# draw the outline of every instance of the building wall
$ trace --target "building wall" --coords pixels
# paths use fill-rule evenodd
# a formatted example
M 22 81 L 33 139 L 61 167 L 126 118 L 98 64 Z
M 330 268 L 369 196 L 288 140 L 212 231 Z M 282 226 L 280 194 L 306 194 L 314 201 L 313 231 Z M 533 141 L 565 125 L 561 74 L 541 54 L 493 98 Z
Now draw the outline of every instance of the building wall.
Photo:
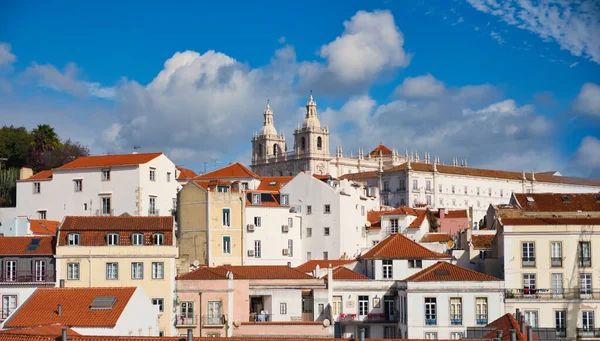
M 35 291 L 39 286 L 37 285 L 18 285 L 11 284 L 7 285 L 0 285 L 0 299 L 2 299 L 1 296 L 17 296 L 17 304 L 16 308 L 18 309 Z M 2 319 L 2 314 L 0 314 L 0 331 L 3 326 L 4 321 L 7 321 Z M 54 286 L 54 283 L 47 283 L 52 287 Z M 0 302 L 0 313 L 2 312 L 2 307 Z
M 438 262 L 440 259 L 422 259 L 422 268 L 409 268 L 409 261 L 405 259 L 392 259 L 392 279 L 395 280 L 400 281 L 414 274 L 419 272 L 428 267 Z M 376 259 L 372 260 L 367 260 L 366 263 L 367 276 L 376 280 L 383 280 L 383 264 L 381 259 Z
M 138 287 L 130 299 L 127 305 L 121 315 L 114 329 L 120 333 L 116 335 L 158 336 L 160 330 L 166 326 L 159 326 L 158 319 L 159 313 L 158 308 L 151 303 L 150 298 L 142 287 Z
M 180 256 L 178 260 L 178 273 L 187 273 L 192 263 L 196 260 L 201 264 L 208 264 L 208 255 L 207 251 L 208 245 L 208 232 L 209 200 L 208 192 L 193 182 L 189 182 L 178 192 L 178 210 L 177 208 L 179 234 L 178 243 Z
M 29 225 L 27 217 L 17 217 L 12 219 L 0 220 L 0 236 L 24 236 L 28 235 L 29 231 L 28 226 Z M 17 210 L 16 208 L 12 208 L 13 209 Z

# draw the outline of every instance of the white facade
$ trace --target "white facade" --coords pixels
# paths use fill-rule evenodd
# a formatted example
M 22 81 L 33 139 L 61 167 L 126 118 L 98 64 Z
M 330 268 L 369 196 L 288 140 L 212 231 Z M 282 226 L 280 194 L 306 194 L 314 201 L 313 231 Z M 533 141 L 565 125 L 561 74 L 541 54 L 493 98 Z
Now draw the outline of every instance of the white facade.
M 24 216 L 34 219 L 62 220 L 66 216 L 120 215 L 124 213 L 137 216 L 160 215 L 164 216 L 171 215 L 171 211 L 174 207 L 178 189 L 182 187 L 176 180 L 176 169 L 174 163 L 163 154 L 146 163 L 132 166 L 108 166 L 100 168 L 58 168 L 53 170 L 51 179 L 33 180 L 18 180 L 17 185 L 17 216 Z M 103 180 L 103 170 L 110 170 L 110 180 Z M 150 179 L 151 168 L 154 172 L 154 180 Z M 106 198 L 111 202 L 106 206 Z
M 302 263 L 312 259 L 351 259 L 359 255 L 362 250 L 369 247 L 366 236 L 367 216 L 368 210 L 379 210 L 379 199 L 375 196 L 368 196 L 369 189 L 359 184 L 345 180 L 326 183 L 313 177 L 310 172 L 301 172 L 280 189 L 280 194 L 289 196 L 290 205 L 296 213 L 301 214 Z
M 14 304 L 13 303 L 13 297 L 17 296 L 16 299 L 15 306 L 8 307 L 14 312 L 17 309 L 37 290 L 38 286 L 33 286 L 8 284 L 4 286 L 0 287 L 0 330 L 3 329 L 3 324 L 10 316 L 9 312 L 4 311 L 4 305 L 10 300 L 10 305 Z M 50 283 L 53 284 L 54 287 L 54 283 Z

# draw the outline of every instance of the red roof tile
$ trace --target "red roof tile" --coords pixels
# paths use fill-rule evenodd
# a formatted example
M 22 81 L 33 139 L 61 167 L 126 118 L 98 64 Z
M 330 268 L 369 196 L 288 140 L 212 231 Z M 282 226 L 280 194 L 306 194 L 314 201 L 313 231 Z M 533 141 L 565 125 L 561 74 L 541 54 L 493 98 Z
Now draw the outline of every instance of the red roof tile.
M 3 340 L 3 335 L 11 334 L 35 336 L 61 336 L 63 327 L 67 329 L 67 336 L 75 336 L 82 335 L 64 325 L 65 324 L 56 323 L 54 324 L 44 325 L 28 327 L 11 329 L 4 330 L 0 330 L 0 340 Z
M 423 222 L 426 218 L 426 215 L 427 211 L 425 210 L 415 210 L 417 213 L 417 218 L 411 222 L 407 228 L 420 228 Z
M 369 171 L 371 172 L 367 172 L 355 173 L 345 174 L 339 177 L 339 179 L 344 180 L 342 179 L 358 181 L 359 180 L 364 180 L 378 177 L 378 172 L 376 171 Z
M 420 241 L 422 243 L 442 242 L 445 243 L 451 241 L 453 241 L 452 237 L 450 236 L 446 233 L 428 233 L 424 235 L 423 236 Z
M 344 267 L 338 267 L 332 271 L 332 273 L 334 281 L 341 280 L 371 280 L 371 279 L 363 275 Z M 327 274 L 324 278 L 324 279 L 328 279 L 328 275 Z
M 128 166 L 144 164 L 164 154 L 160 152 L 156 153 L 123 154 L 80 157 L 58 168 L 59 169 L 93 168 L 108 167 L 113 167 Z
M 195 172 L 189 169 L 177 166 L 176 165 L 176 169 L 179 170 L 179 174 L 177 178 L 177 180 L 183 180 L 195 178 L 197 175 Z
M 418 216 L 419 214 L 419 210 L 416 210 L 410 207 L 404 206 L 403 206 L 390 210 L 383 211 L 382 215 L 409 215 Z
M 44 170 L 37 173 L 26 179 L 22 179 L 18 181 L 24 181 L 43 180 L 51 180 L 53 175 L 52 170 Z
M 467 212 L 467 210 L 448 210 L 447 213 L 445 213 L 444 219 L 449 219 L 466 218 L 468 217 Z M 436 212 L 435 213 L 436 217 L 438 217 L 439 219 L 440 215 L 439 210 Z
M 5 328 L 25 327 L 59 323 L 75 327 L 114 327 L 133 294 L 136 288 L 38 288 L 21 307 L 17 309 L 5 324 Z M 95 298 L 101 296 L 116 296 L 116 302 L 112 309 L 98 310 L 92 310 L 90 307 Z M 56 311 L 58 304 L 62 304 L 62 314 L 58 315 Z
M 261 191 L 279 191 L 281 187 L 294 178 L 291 176 L 277 176 L 275 177 L 262 177 L 261 181 L 259 185 L 256 190 Z
M 266 336 L 264 337 L 194 337 L 193 341 L 359 341 L 359 338 L 301 338 L 279 337 Z M 186 336 L 164 337 L 138 336 L 74 336 L 69 338 L 70 341 L 186 341 Z M 36 336 L 7 335 L 0 337 L 0 341 L 61 341 L 53 336 L 46 337 L 44 336 Z M 260 325 L 321 325 L 322 321 L 297 321 L 287 322 L 261 322 Z M 367 338 L 365 340 L 374 341 L 399 341 L 402 339 L 389 339 Z M 242 322 L 242 325 L 251 325 L 256 323 L 250 322 Z M 427 341 L 420 339 L 408 339 L 411 341 Z M 482 341 L 478 340 L 461 339 L 464 341 Z M 451 341 L 441 339 L 438 341 Z
M 415 274 L 405 279 L 405 281 L 416 282 L 430 282 L 465 281 L 502 281 L 500 279 L 455 265 L 447 262 L 440 261 L 435 264 L 426 268 Z
M 483 235 L 472 235 L 471 239 L 471 243 L 474 249 L 492 249 L 493 243 L 493 241 L 495 237 L 495 235 L 485 234 L 481 234 Z
M 44 220 L 29 220 L 30 226 L 30 231 L 35 235 L 55 235 L 57 229 L 60 224 L 60 221 Z
M 54 237 L 46 236 L 18 236 L 14 237 L 5 236 L 7 237 L 0 236 L 0 255 L 5 256 L 12 255 L 17 256 L 40 255 L 53 255 Z M 29 245 L 33 239 L 39 240 L 39 245 L 35 250 L 27 251 Z
M 516 330 L 517 341 L 527 341 L 527 336 L 520 332 L 520 326 L 516 318 L 512 314 L 508 313 L 488 324 L 485 328 L 493 328 L 497 330 L 502 330 L 503 334 L 502 341 L 510 341 L 510 330 L 512 329 Z M 497 334 L 496 330 L 484 335 L 484 339 L 491 339 L 496 338 Z M 533 332 L 533 340 L 539 339 L 539 336 Z
M 357 262 L 357 260 L 311 260 L 306 262 L 295 268 L 297 270 L 302 272 L 307 273 L 311 272 L 315 270 L 317 265 L 318 265 L 320 269 L 327 269 L 330 265 L 334 268 L 348 264 Z
M 296 269 L 287 266 L 257 265 L 248 265 L 244 266 L 230 266 L 208 267 L 201 267 L 195 270 L 177 277 L 178 280 L 208 280 L 227 279 L 226 275 L 228 271 L 232 272 L 234 279 L 254 280 L 267 279 L 265 280 L 290 279 L 315 279 L 314 277 Z
M 450 258 L 450 256 L 448 255 L 432 251 L 417 243 L 401 234 L 392 234 L 377 244 L 360 258 L 367 259 L 433 259 Z
M 382 155 L 383 156 L 390 156 L 392 155 L 392 151 L 389 148 L 382 144 L 379 144 L 374 150 L 369 153 L 369 155 L 376 157 L 380 155 L 380 151 Z
M 540 218 L 532 217 L 523 217 L 513 218 L 501 217 L 500 220 L 503 225 L 600 225 L 600 217 L 538 217 Z
M 585 212 L 600 212 L 600 200 L 596 199 L 600 197 L 600 194 L 596 193 L 575 194 L 569 193 L 515 193 L 514 196 L 521 210 L 527 212 L 552 212 L 556 213 L 561 212 L 576 212 L 580 211 Z M 528 198 L 534 199 L 533 201 L 526 199 Z
M 210 172 L 202 174 L 197 176 L 196 179 L 218 179 L 241 178 L 249 178 L 260 179 L 261 177 L 253 172 L 242 164 L 238 162 L 234 162 L 226 166 Z

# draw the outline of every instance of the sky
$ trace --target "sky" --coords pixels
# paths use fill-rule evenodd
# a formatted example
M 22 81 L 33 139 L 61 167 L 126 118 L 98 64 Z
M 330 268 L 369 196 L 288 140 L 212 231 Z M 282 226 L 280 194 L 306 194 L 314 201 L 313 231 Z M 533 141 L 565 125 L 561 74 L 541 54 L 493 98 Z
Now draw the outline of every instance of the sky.
M 467 160 L 468 166 L 508 170 L 560 171 L 564 175 L 600 178 L 600 2 L 595 0 L 567 1 L 494 0 L 410 1 L 406 0 L 338 1 L 169 1 L 10 1 L 0 1 L 0 125 L 33 127 L 43 123 L 53 125 L 60 137 L 77 140 L 88 146 L 93 154 L 120 153 L 162 151 L 178 165 L 200 172 L 238 161 L 248 164 L 251 158 L 251 137 L 261 128 L 266 104 L 269 99 L 277 131 L 285 134 L 290 150 L 293 146 L 293 129 L 303 121 L 307 99 L 312 89 L 321 123 L 329 127 L 331 154 L 341 145 L 344 155 L 356 154 L 360 147 L 365 153 L 381 143 L 404 153 L 428 153 L 451 165 L 452 159 Z

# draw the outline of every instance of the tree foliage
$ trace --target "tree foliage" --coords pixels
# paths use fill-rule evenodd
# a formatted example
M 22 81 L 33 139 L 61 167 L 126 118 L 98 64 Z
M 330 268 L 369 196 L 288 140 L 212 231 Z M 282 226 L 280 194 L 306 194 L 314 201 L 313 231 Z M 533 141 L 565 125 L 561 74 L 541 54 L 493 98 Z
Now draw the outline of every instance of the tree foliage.
M 0 207 L 12 207 L 16 205 L 16 182 L 19 176 L 19 168 L 10 168 L 8 169 L 4 168 L 0 170 Z
M 431 210 L 427 210 L 427 216 L 429 223 L 429 232 L 437 232 L 439 227 L 438 220 L 437 222 L 437 218 L 435 215 Z

